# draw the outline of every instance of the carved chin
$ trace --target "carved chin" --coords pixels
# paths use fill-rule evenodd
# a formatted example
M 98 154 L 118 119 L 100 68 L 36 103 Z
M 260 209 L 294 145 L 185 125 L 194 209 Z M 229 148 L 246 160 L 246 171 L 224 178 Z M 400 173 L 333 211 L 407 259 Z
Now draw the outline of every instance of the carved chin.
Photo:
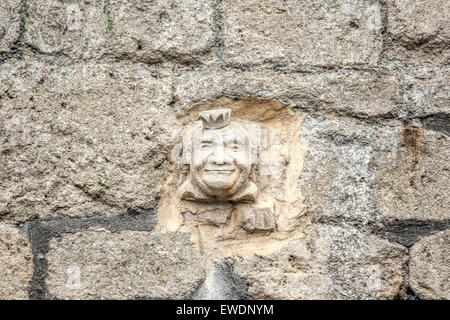
M 211 196 L 220 197 L 226 197 L 231 195 L 241 188 L 245 180 L 243 176 L 243 171 L 236 169 L 232 171 L 223 171 L 219 172 L 211 171 L 205 171 L 198 173 L 196 177 L 197 183 L 201 190 L 207 194 Z
M 227 174 L 225 173 L 204 173 L 200 178 L 207 188 L 210 192 L 216 195 L 225 194 L 227 195 L 233 193 L 240 186 L 236 185 L 240 179 L 239 180 L 241 173 L 235 171 Z

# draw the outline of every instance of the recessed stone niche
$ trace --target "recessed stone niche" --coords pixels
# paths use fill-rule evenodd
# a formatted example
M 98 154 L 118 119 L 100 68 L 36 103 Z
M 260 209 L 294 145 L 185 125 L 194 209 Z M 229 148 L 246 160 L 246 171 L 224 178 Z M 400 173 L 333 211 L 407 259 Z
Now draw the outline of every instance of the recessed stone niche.
M 306 212 L 297 183 L 301 173 L 307 146 L 301 142 L 301 129 L 303 118 L 279 102 L 251 97 L 238 100 L 226 98 L 197 104 L 178 115 L 179 128 L 174 130 L 172 148 L 169 155 L 172 166 L 171 174 L 161 192 L 161 204 L 159 209 L 158 226 L 162 231 L 179 231 L 190 232 L 201 253 L 212 257 L 251 253 L 266 253 L 282 244 L 284 239 L 300 236 L 303 229 L 312 220 Z

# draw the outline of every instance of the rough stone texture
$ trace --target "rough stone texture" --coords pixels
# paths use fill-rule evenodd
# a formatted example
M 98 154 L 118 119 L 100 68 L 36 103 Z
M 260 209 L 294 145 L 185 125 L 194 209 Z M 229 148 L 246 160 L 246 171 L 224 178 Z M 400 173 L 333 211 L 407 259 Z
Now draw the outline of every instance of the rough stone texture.
M 130 231 L 124 231 L 117 233 L 112 233 L 104 229 L 98 228 L 78 233 L 65 235 L 60 239 L 51 240 L 47 256 L 49 276 L 46 281 L 50 295 L 60 299 L 122 299 L 143 298 L 182 299 L 190 298 L 204 279 L 205 275 L 202 264 L 190 243 L 188 234 L 176 233 L 165 234 Z
M 230 217 L 232 211 L 232 207 L 230 204 L 214 203 L 203 203 L 199 210 L 198 206 L 193 206 L 188 203 L 185 203 L 185 206 L 181 209 L 181 213 L 184 219 L 208 223 L 215 225 L 221 225 L 226 224 Z
M 380 203 L 382 204 L 384 217 L 389 220 L 395 219 L 400 220 L 412 219 L 425 221 L 430 220 L 448 220 L 450 204 L 450 186 L 448 182 L 450 174 L 450 137 L 441 131 L 426 130 L 422 128 L 404 124 L 401 131 L 401 139 L 397 150 L 388 157 L 387 165 L 381 169 L 382 177 L 381 176 L 382 186 L 378 189 L 380 193 Z
M 449 7 L 448 0 L 345 0 L 341 1 L 283 0 L 154 0 L 150 1 L 130 0 L 0 0 L 0 222 L 15 226 L 0 225 L 0 250 L 4 258 L 0 264 L 0 296 L 29 298 L 209 298 L 213 299 L 272 298 L 388 299 L 408 297 L 409 292 L 426 299 L 448 298 L 448 232 L 435 234 L 450 228 L 449 149 L 450 124 Z M 175 214 L 162 205 L 174 201 L 163 192 L 174 171 L 168 160 L 173 145 L 171 137 L 183 121 L 183 113 L 194 113 L 205 104 L 231 102 L 246 108 L 236 109 L 236 117 L 251 115 L 256 123 L 276 115 L 281 128 L 291 133 L 289 143 L 282 151 L 284 164 L 296 170 L 281 173 L 289 178 L 287 192 L 292 202 L 279 201 L 274 207 L 267 201 L 260 205 L 274 208 L 276 228 L 270 232 L 246 232 L 234 206 L 209 209 L 204 206 L 181 207 Z M 152 233 L 154 227 L 158 232 L 189 231 L 189 235 Z M 406 250 L 410 246 L 410 274 L 405 266 Z M 23 246 L 26 241 L 18 230 L 29 232 L 31 245 Z M 174 270 L 173 275 L 160 275 L 156 268 Z M 159 244 L 144 251 L 142 242 Z M 265 102 L 251 109 L 249 101 Z M 194 254 L 188 236 L 201 255 Z M 10 278 L 3 270 L 17 270 Z M 91 226 L 109 230 L 87 230 Z M 172 256 L 174 248 L 184 248 Z
M 194 103 L 216 99 L 223 96 L 238 98 L 253 96 L 275 100 L 310 115 L 319 114 L 337 114 L 341 116 L 375 120 L 392 119 L 421 119 L 432 122 L 435 118 L 445 119 L 449 117 L 449 109 L 450 99 L 448 94 L 450 84 L 448 80 L 450 72 L 450 67 L 432 67 L 428 66 L 405 68 L 389 66 L 390 69 L 370 71 L 358 71 L 347 69 L 340 69 L 340 71 L 293 73 L 270 70 L 225 70 L 212 68 L 195 71 L 186 71 L 174 77 L 176 108 L 181 109 L 187 109 Z
M 322 218 L 335 221 L 340 220 L 357 222 L 361 226 L 374 221 L 378 221 L 382 218 L 383 212 L 379 205 L 378 187 L 380 170 L 391 165 L 388 155 L 396 151 L 400 136 L 400 124 L 396 121 L 388 122 L 382 126 L 370 125 L 362 121 L 356 120 L 319 117 L 320 118 L 307 118 L 303 126 L 303 140 L 309 147 L 304 170 L 299 182 L 299 190 L 304 196 L 309 211 L 317 212 Z
M 237 2 L 232 0 L 226 0 L 222 2 L 223 12 L 224 58 L 235 64 L 260 64 L 269 62 L 284 65 L 328 65 L 351 64 L 373 64 L 378 60 L 381 49 L 381 30 L 380 3 L 376 1 L 359 1 L 353 0 L 337 1 L 329 0 L 320 2 L 309 0 L 298 1 L 294 0 L 283 1 L 279 0 L 245 0 Z
M 303 126 L 303 137 L 309 148 L 305 169 L 300 180 L 299 187 L 306 200 L 309 210 L 318 211 L 323 218 L 335 221 L 339 219 L 350 220 L 365 224 L 382 220 L 400 220 L 415 219 L 424 221 L 429 220 L 445 220 L 449 218 L 448 209 L 450 205 L 448 196 L 450 190 L 447 182 L 450 168 L 448 162 L 450 146 L 448 136 L 438 131 L 429 130 L 393 121 L 382 126 L 370 125 L 362 121 L 345 119 L 307 118 Z
M 388 45 L 387 56 L 392 59 L 441 63 L 449 63 L 450 28 L 450 3 L 446 0 L 431 0 L 427 1 L 415 0 L 387 0 L 387 23 Z
M 213 264 L 212 270 L 208 275 L 204 283 L 200 287 L 192 299 L 201 300 L 234 300 L 249 299 L 247 286 L 244 280 L 236 275 L 234 271 L 234 259 L 216 259 Z
M 0 3 L 0 53 L 9 52 L 12 48 L 14 44 L 19 37 L 20 33 L 20 13 L 22 6 L 22 0 L 2 0 Z
M 331 71 L 327 73 L 309 74 L 288 74 L 271 70 L 237 71 L 210 69 L 211 70 L 188 71 L 174 78 L 176 107 L 180 109 L 186 109 L 193 103 L 217 99 L 222 96 L 227 96 L 237 98 L 252 96 L 280 101 L 287 106 L 312 114 L 321 113 L 335 113 L 365 118 L 370 117 L 391 117 L 403 114 L 405 106 L 404 93 L 399 83 L 400 79 L 394 74 L 368 72 L 357 72 L 350 70 Z
M 55 66 L 40 62 L 12 61 L 0 66 L 0 94 L 1 98 L 0 119 L 0 142 L 2 146 L 0 162 L 0 217 L 6 219 L 25 220 L 35 213 L 43 217 L 61 213 L 73 216 L 77 216 L 100 212 L 107 214 L 122 213 L 128 207 L 147 208 L 155 205 L 157 194 L 164 178 L 166 147 L 173 127 L 168 105 L 170 101 L 170 77 L 155 72 L 146 66 L 138 64 L 81 64 Z
M 27 30 L 25 36 L 27 43 L 42 52 L 61 54 L 80 59 L 101 58 L 109 56 L 121 59 L 139 59 L 149 61 L 157 61 L 165 58 L 182 60 L 192 60 L 199 53 L 208 49 L 213 40 L 212 23 L 213 14 L 210 1 L 192 0 L 184 0 L 120 1 L 110 0 L 69 2 L 61 0 L 29 0 L 26 20 Z
M 389 242 L 370 235 L 366 235 L 354 229 L 347 229 L 322 225 L 318 225 L 316 234 L 311 233 L 309 237 L 299 240 L 293 240 L 278 251 L 267 256 L 237 257 L 234 267 L 234 272 L 248 284 L 248 291 L 251 297 L 257 299 L 392 299 L 400 295 L 404 285 L 404 277 L 406 273 L 406 264 L 407 250 L 401 246 Z
M 410 273 L 410 285 L 414 292 L 422 299 L 441 299 L 450 300 L 450 230 L 446 230 L 424 238 L 416 243 L 410 250 L 411 260 L 409 265 Z
M 260 208 L 254 208 L 248 207 L 241 210 L 242 220 L 242 226 L 247 232 L 270 231 L 275 229 L 275 221 L 273 209 L 268 207 Z
M 33 263 L 31 246 L 25 236 L 20 233 L 19 230 L 14 227 L 8 225 L 0 224 L 0 254 L 1 258 L 0 263 L 0 300 L 19 300 L 28 299 L 28 286 L 33 274 Z
M 448 93 L 450 89 L 450 83 L 449 79 L 450 71 L 449 67 L 432 68 L 426 67 L 416 67 L 402 75 L 402 85 L 405 89 L 403 95 L 406 106 L 405 115 L 409 118 L 419 118 L 424 120 L 424 126 L 440 131 L 445 131 L 447 135 L 450 135 L 449 121 L 450 113 L 449 104 L 450 106 L 450 97 Z

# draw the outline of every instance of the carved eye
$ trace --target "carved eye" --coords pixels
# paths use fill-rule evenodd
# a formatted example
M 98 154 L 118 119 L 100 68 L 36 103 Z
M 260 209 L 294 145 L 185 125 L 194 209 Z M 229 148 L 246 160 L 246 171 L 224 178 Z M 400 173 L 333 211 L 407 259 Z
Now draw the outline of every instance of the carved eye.
M 207 150 L 211 148 L 211 144 L 209 143 L 204 142 L 201 144 L 201 148 L 205 150 Z
M 231 144 L 227 147 L 233 151 L 237 151 L 241 150 L 241 146 L 240 145 L 236 143 L 233 143 Z

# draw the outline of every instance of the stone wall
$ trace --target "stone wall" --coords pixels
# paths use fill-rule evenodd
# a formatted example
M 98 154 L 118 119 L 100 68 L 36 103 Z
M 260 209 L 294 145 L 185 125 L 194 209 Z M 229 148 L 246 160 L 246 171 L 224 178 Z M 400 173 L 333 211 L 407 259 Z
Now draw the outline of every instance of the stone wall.
M 239 0 L 1 0 L 0 5 L 0 256 L 0 299 L 376 299 L 450 299 L 450 178 L 450 97 L 449 93 L 450 2 L 445 0 Z M 235 116 L 262 122 L 277 118 L 273 126 L 295 130 L 289 140 L 290 152 L 286 160 L 290 194 L 277 200 L 281 207 L 274 233 L 248 233 L 235 225 L 236 211 L 219 223 L 212 218 L 191 220 L 170 207 L 174 196 L 170 182 L 175 169 L 170 160 L 173 134 L 191 111 L 231 104 Z

